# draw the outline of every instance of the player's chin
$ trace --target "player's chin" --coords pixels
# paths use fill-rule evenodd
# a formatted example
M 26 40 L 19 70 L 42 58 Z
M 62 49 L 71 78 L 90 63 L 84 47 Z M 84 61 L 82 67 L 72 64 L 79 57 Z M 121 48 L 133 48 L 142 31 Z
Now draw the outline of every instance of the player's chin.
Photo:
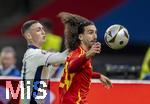
M 44 35 L 42 39 L 44 41 L 46 41 L 46 37 Z
M 42 44 L 45 43 L 46 39 L 42 39 L 41 42 Z
M 89 48 L 91 48 L 93 44 L 89 44 L 88 47 Z

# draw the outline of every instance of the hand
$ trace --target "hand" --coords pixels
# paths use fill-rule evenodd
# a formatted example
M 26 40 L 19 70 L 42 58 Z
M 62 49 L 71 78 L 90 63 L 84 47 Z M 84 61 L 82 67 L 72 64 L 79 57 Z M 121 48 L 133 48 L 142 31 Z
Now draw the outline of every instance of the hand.
M 93 45 L 92 46 L 88 52 L 87 50 L 86 57 L 89 58 L 93 56 L 97 53 L 100 53 L 101 51 L 101 43 L 97 42 Z
M 109 89 L 111 86 L 112 88 L 112 84 L 110 80 L 110 79 L 105 76 L 101 74 L 100 80 L 105 87 Z

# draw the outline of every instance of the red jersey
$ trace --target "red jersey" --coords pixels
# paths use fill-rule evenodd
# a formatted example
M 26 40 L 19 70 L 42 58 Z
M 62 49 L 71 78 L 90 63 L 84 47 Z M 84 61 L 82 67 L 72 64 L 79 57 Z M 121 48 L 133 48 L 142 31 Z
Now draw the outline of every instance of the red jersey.
M 87 59 L 85 55 L 85 51 L 80 47 L 75 50 L 71 52 L 70 53 L 67 58 L 65 65 L 64 72 L 60 82 L 59 88 L 60 96 L 60 104 L 87 104 L 87 95 L 89 91 L 92 76 L 99 78 L 100 77 L 100 73 L 94 73 L 92 72 L 92 68 L 91 59 Z

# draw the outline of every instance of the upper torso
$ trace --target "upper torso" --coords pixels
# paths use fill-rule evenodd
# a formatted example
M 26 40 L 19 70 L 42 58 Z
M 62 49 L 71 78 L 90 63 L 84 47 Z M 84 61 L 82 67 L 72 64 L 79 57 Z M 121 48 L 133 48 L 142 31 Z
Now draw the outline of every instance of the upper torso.
M 49 55 L 49 54 L 42 50 L 37 48 L 28 48 L 25 54 L 24 55 L 23 62 L 22 73 L 21 75 L 24 82 L 24 89 L 25 87 L 24 96 L 24 100 L 22 100 L 22 103 L 29 104 L 33 96 L 34 91 L 35 92 L 38 93 L 37 89 L 33 88 L 34 84 L 34 82 L 38 82 L 37 86 L 39 89 L 43 85 L 38 83 L 41 81 L 46 84 L 46 80 L 49 79 L 49 74 L 48 65 L 46 65 L 46 61 Z M 27 86 L 29 87 L 30 85 L 30 94 L 26 92 L 28 91 Z M 48 86 L 45 86 L 45 90 L 47 87 Z M 39 102 L 37 101 L 36 101 L 37 103 Z M 28 80 L 28 85 L 27 83 Z M 29 98 L 26 97 L 28 96 Z
M 62 88 L 66 90 L 65 94 L 63 95 L 67 98 L 72 97 L 69 99 L 74 99 L 75 102 L 80 102 L 81 104 L 87 102 L 87 98 L 86 98 L 89 91 L 90 83 L 91 85 L 92 70 L 91 59 L 90 59 L 83 64 L 80 68 L 80 71 L 79 72 L 71 73 L 68 72 L 68 66 L 71 61 L 72 60 L 77 57 L 79 57 L 84 54 L 85 54 L 85 51 L 81 48 L 79 46 L 79 48 L 71 52 L 67 58 L 66 65 L 65 63 L 64 73 L 61 79 L 60 88 Z

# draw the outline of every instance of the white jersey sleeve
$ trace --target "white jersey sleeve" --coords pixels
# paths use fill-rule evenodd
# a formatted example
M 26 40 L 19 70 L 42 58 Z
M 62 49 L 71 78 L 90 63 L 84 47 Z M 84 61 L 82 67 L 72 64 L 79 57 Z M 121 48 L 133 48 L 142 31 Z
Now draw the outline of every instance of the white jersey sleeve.
M 66 59 L 68 51 L 65 51 L 61 53 L 57 53 L 49 52 L 39 49 L 30 49 L 29 51 L 30 55 L 29 55 L 31 60 L 37 62 L 37 64 L 42 65 L 48 66 L 46 65 L 50 64 L 59 64 L 64 63 L 64 62 Z
M 46 64 L 59 64 L 64 63 L 66 59 L 68 54 L 68 50 L 63 51 L 65 52 L 59 53 L 51 53 L 48 57 L 46 61 Z

